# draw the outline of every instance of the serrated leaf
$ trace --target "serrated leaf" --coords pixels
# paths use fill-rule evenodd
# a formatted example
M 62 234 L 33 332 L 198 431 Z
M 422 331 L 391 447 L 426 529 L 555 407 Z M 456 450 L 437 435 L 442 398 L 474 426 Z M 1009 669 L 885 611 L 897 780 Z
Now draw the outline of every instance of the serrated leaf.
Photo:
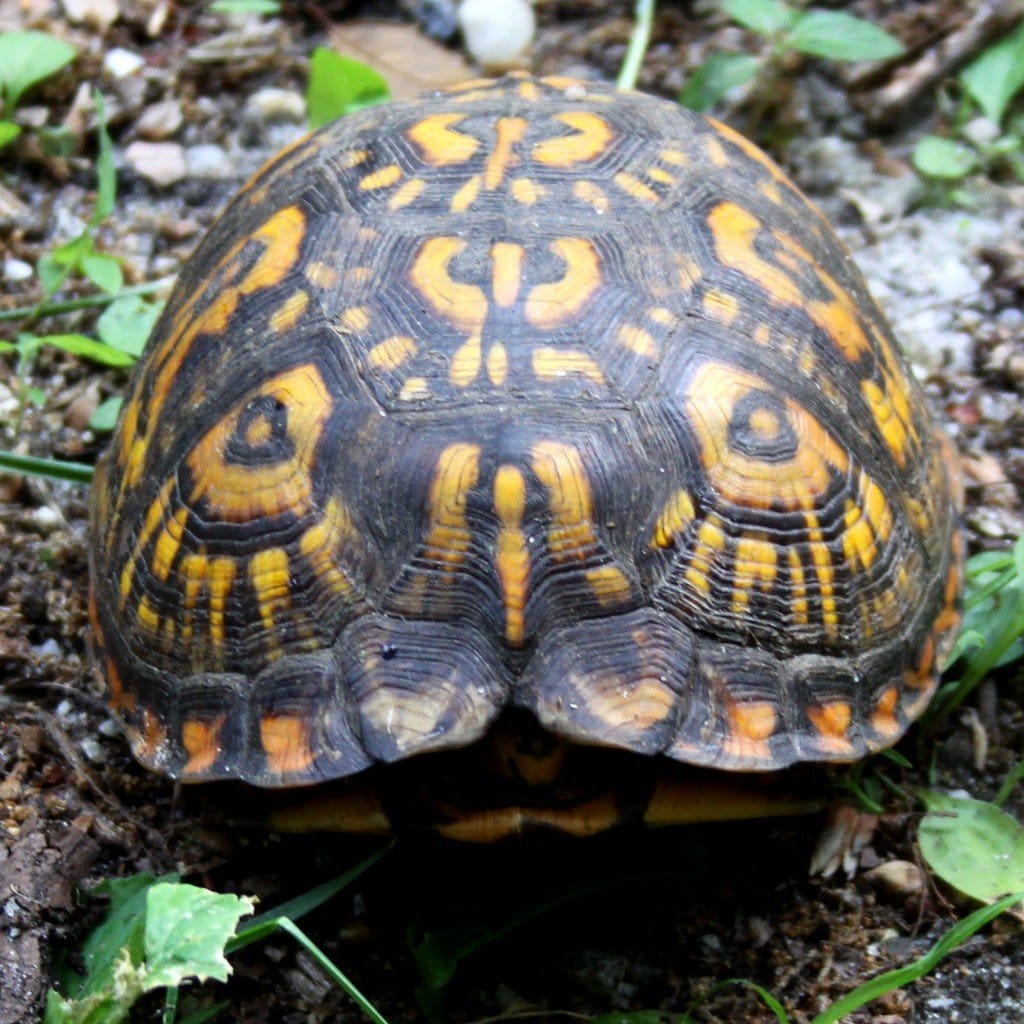
M 772 0 L 724 0 L 723 9 L 727 15 L 742 25 L 765 36 L 770 36 L 789 28 L 798 17 L 798 12 L 785 4 Z
M 32 86 L 54 74 L 74 59 L 77 52 L 74 47 L 67 43 L 41 32 L 34 31 L 0 32 L 0 91 L 3 95 L 5 107 L 9 110 L 17 105 L 23 93 Z
M 226 980 L 231 968 L 224 955 L 225 946 L 235 933 L 239 918 L 253 912 L 254 904 L 250 898 L 218 893 L 187 884 L 156 884 L 148 890 L 145 938 L 145 955 L 148 973 L 145 982 L 146 989 L 178 985 L 188 978 Z
M 132 356 L 97 340 L 78 334 L 71 333 L 40 336 L 40 343 L 47 344 L 73 355 L 89 359 L 106 366 L 119 367 L 131 366 L 135 361 Z
M 119 395 L 108 399 L 99 405 L 90 418 L 88 428 L 97 433 L 111 433 L 115 427 L 124 400 Z
M 112 302 L 97 321 L 97 332 L 101 340 L 108 345 L 136 358 L 140 356 L 156 322 L 160 314 L 161 308 L 158 304 L 146 301 L 139 296 L 125 296 Z
M 903 45 L 886 31 L 867 21 L 839 11 L 812 10 L 800 16 L 786 36 L 786 42 L 797 50 L 807 55 L 845 61 L 884 60 L 900 56 L 904 51 Z
M 919 827 L 918 841 L 923 856 L 931 869 L 951 886 L 976 899 L 987 902 L 997 899 L 1009 893 L 1024 890 L 1024 830 L 1016 820 L 993 804 L 975 799 L 954 797 L 934 791 L 925 791 L 920 794 L 928 810 Z
M 921 139 L 915 147 L 912 158 L 913 166 L 923 175 L 934 178 L 946 180 L 956 180 L 964 177 L 976 168 L 978 161 L 977 155 L 969 147 L 951 140 L 929 135 Z
M 997 124 L 1001 122 L 1009 103 L 1024 85 L 1024 23 L 1015 31 L 990 47 L 960 72 L 959 81 L 989 119 Z
M 308 121 L 311 128 L 318 128 L 350 112 L 386 100 L 388 96 L 388 86 L 385 80 L 369 66 L 324 47 L 317 47 L 312 55 L 306 95 Z
M 112 294 L 120 290 L 123 284 L 123 275 L 120 262 L 117 258 L 104 253 L 90 252 L 81 259 L 80 267 L 82 274 L 103 291 Z
M 11 121 L 0 121 L 0 149 L 19 137 L 22 132 L 21 126 Z
M 703 112 L 709 109 L 730 91 L 747 83 L 755 77 L 760 66 L 758 58 L 748 55 L 714 54 L 695 70 L 680 97 L 680 103 L 692 110 Z

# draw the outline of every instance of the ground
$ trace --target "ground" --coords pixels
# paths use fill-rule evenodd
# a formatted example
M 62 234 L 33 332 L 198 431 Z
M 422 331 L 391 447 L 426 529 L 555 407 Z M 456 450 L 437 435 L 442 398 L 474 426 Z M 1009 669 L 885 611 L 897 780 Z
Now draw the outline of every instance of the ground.
M 401 840 L 371 873 L 303 923 L 391 1022 L 421 1019 L 427 1012 L 462 1021 L 513 1013 L 594 1015 L 629 1010 L 692 1011 L 698 1021 L 774 1020 L 749 987 L 719 985 L 734 977 L 762 984 L 802 1023 L 863 979 L 923 954 L 969 905 L 922 874 L 913 838 L 919 812 L 911 801 L 889 796 L 863 850 L 827 879 L 808 871 L 823 819 L 726 825 L 567 843 L 531 842 L 495 849 L 460 849 L 433 842 Z M 276 836 L 237 818 L 230 790 L 179 791 L 135 765 L 89 671 L 86 649 L 87 495 L 80 487 L 0 476 L 0 534 L 6 555 L 0 568 L 0 908 L 0 1024 L 35 1021 L 54 974 L 103 912 L 87 890 L 101 878 L 172 870 L 213 889 L 258 895 L 268 907 L 360 861 L 375 845 L 343 838 Z M 881 4 L 871 0 L 851 8 L 900 35 L 910 52 L 893 67 L 792 61 L 767 104 L 747 102 L 717 111 L 767 144 L 838 226 L 911 355 L 935 408 L 964 459 L 970 549 L 1003 548 L 1022 531 L 1024 328 L 1024 188 L 987 177 L 964 186 L 971 209 L 935 203 L 907 165 L 913 141 L 936 124 L 935 87 L 956 68 L 936 56 L 960 48 L 966 57 L 1002 26 L 984 3 Z M 0 192 L 5 288 L 0 311 L 36 302 L 39 286 L 22 269 L 83 229 L 94 185 L 88 85 L 103 89 L 119 168 L 116 213 L 99 231 L 98 246 L 123 258 L 129 285 L 174 274 L 224 201 L 271 152 L 301 134 L 307 56 L 327 38 L 352 47 L 352 25 L 371 15 L 406 21 L 420 4 L 287 5 L 281 16 L 237 20 L 161 2 L 25 0 L 0 12 L 0 29 L 39 27 L 71 40 L 81 51 L 77 63 L 24 100 L 28 123 L 68 124 L 71 151 L 54 158 L 29 139 L 5 165 Z M 924 981 L 878 1000 L 851 1021 L 1004 1024 L 1024 1018 L 1024 939 L 1009 918 L 969 941 Z M 1021 753 L 1024 717 L 1019 675 L 1010 670 L 978 690 L 965 715 L 900 746 L 914 768 L 885 770 L 906 791 L 928 784 L 989 799 Z M 124 376 L 45 349 L 29 373 L 45 399 L 21 416 L 12 358 L 0 376 L 2 447 L 91 464 L 105 441 L 86 426 L 99 401 L 123 389 Z M 239 954 L 231 983 L 197 990 L 189 1007 L 227 998 L 221 1021 L 357 1020 L 359 1013 L 283 936 Z M 632 14 L 626 2 L 541 3 L 535 69 L 613 79 L 625 50 Z M 708 4 L 662 4 L 639 86 L 673 98 L 707 54 L 758 46 Z M 157 183 L 139 141 L 166 143 L 184 171 L 165 185 Z M 35 332 L 92 330 L 95 310 L 34 326 Z M 431 985 L 455 951 L 472 949 L 482 935 L 491 939 L 459 962 L 449 985 Z M 892 862 L 901 862 L 916 886 L 893 881 Z M 0 321 L 5 338 L 26 325 Z

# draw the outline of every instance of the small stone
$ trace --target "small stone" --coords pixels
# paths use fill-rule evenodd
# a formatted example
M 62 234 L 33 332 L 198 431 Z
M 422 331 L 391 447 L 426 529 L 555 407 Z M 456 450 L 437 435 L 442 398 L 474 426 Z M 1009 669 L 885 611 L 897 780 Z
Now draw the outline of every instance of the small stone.
M 79 746 L 87 760 L 94 764 L 100 765 L 105 763 L 107 759 L 107 754 L 105 749 L 99 740 L 92 736 L 87 736 L 81 740 Z
M 20 282 L 31 278 L 34 272 L 30 263 L 11 257 L 7 257 L 4 261 L 3 268 L 4 278 L 13 282 Z
M 960 133 L 964 139 L 978 146 L 983 146 L 991 143 L 998 139 L 1001 133 L 1000 125 L 984 117 L 975 117 L 960 129 Z
M 868 882 L 898 896 L 907 896 L 920 892 L 924 887 L 924 879 L 922 871 L 915 863 L 902 860 L 891 860 L 863 874 L 863 878 Z
M 119 11 L 117 0 L 62 0 L 62 6 L 69 21 L 75 24 L 85 24 L 98 29 L 104 31 L 119 17 Z
M 525 0 L 463 0 L 457 14 L 467 51 L 474 60 L 488 70 L 500 70 L 520 65 L 532 44 L 536 29 L 536 19 L 531 5 Z
M 50 533 L 55 529 L 62 525 L 63 519 L 59 512 L 49 506 L 44 505 L 37 508 L 33 511 L 32 518 L 34 526 L 43 533 Z
M 155 141 L 163 141 L 178 132 L 184 121 L 181 105 L 177 100 L 170 99 L 150 104 L 144 108 L 136 123 L 136 132 L 145 139 Z
M 258 90 L 246 101 L 244 114 L 251 120 L 262 122 L 280 122 L 303 123 L 306 115 L 306 105 L 304 97 L 300 94 L 291 90 L 269 87 Z
M 138 54 L 125 48 L 115 47 L 108 52 L 104 59 L 103 66 L 106 72 L 115 79 L 123 79 L 140 70 L 145 64 L 144 58 Z
M 121 734 L 121 728 L 118 722 L 113 719 L 107 718 L 97 727 L 98 731 L 103 735 L 110 738 L 115 738 Z
M 56 717 L 60 720 L 64 720 L 68 718 L 74 709 L 74 705 L 69 699 L 65 699 L 60 701 L 55 709 Z
M 235 176 L 235 167 L 225 150 L 214 144 L 203 144 L 190 147 L 185 152 L 185 158 L 188 176 L 192 178 L 222 180 L 231 178 Z
M 35 655 L 39 658 L 61 657 L 62 653 L 59 643 L 54 638 L 49 638 L 41 644 L 34 648 Z
M 142 142 L 132 142 L 125 151 L 125 158 L 129 166 L 142 178 L 159 187 L 167 187 L 185 178 L 188 173 L 184 148 L 176 143 Z

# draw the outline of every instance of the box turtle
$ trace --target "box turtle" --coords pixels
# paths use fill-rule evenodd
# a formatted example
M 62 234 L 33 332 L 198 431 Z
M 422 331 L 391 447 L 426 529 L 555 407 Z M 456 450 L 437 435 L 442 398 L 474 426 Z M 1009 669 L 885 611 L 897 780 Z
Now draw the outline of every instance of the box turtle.
M 894 743 L 927 705 L 958 620 L 960 554 L 950 457 L 884 318 L 824 217 L 759 149 L 727 127 L 659 99 L 569 80 L 511 75 L 358 112 L 306 138 L 276 157 L 242 189 L 187 263 L 132 380 L 110 450 L 98 465 L 91 506 L 91 610 L 95 655 L 139 761 L 179 780 L 240 779 L 260 787 L 290 787 L 358 775 L 373 787 L 350 786 L 340 828 L 388 828 L 413 790 L 439 787 L 429 813 L 452 834 L 495 835 L 539 824 L 588 833 L 622 820 L 626 799 L 597 792 L 677 761 L 756 788 L 747 775 L 807 762 L 849 762 Z M 686 817 L 685 801 L 648 782 L 630 796 L 647 822 Z M 391 789 L 375 763 L 411 760 Z

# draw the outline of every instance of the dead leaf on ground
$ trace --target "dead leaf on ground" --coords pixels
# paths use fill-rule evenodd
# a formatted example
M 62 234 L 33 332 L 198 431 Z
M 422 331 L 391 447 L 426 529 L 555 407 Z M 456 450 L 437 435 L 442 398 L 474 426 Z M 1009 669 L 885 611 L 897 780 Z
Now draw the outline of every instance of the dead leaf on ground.
M 453 84 L 474 77 L 476 72 L 460 53 L 448 49 L 424 36 L 413 26 L 365 20 L 335 26 L 327 33 L 331 47 L 342 55 L 368 64 L 387 80 L 393 99 L 403 99 L 413 97 L 429 90 Z

